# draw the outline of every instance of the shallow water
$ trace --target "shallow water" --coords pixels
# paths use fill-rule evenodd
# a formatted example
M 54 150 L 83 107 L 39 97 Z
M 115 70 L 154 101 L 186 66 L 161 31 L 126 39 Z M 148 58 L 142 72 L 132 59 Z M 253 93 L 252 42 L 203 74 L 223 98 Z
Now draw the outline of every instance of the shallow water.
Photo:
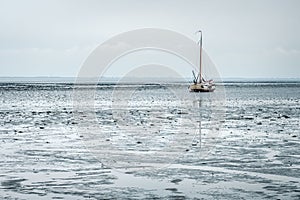
M 182 84 L 169 84 L 121 85 L 105 84 L 94 87 L 90 85 L 79 85 L 74 96 L 74 84 L 52 83 L 0 83 L 0 141 L 1 145 L 0 160 L 0 199 L 141 199 L 166 198 L 175 199 L 300 199 L 300 150 L 299 146 L 300 86 L 300 82 L 234 83 L 225 83 L 225 91 L 221 87 L 213 94 L 205 94 L 197 95 L 187 92 L 187 86 Z

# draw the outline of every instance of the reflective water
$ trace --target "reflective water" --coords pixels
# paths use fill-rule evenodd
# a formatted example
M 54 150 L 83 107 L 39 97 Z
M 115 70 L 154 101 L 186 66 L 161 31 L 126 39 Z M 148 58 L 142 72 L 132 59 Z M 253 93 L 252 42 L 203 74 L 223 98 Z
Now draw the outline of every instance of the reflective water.
M 108 84 L 97 86 L 94 100 L 91 107 L 88 96 L 80 95 L 88 103 L 77 108 L 72 84 L 55 83 L 0 83 L 0 90 L 0 199 L 138 199 L 142 198 L 199 199 L 300 199 L 300 150 L 299 146 L 300 102 L 300 82 L 280 83 L 266 82 L 268 83 L 225 83 L 226 97 L 222 94 L 215 96 L 190 94 L 186 92 L 187 86 L 181 84 L 169 85 L 117 86 Z M 93 87 L 81 85 L 82 94 L 89 94 Z

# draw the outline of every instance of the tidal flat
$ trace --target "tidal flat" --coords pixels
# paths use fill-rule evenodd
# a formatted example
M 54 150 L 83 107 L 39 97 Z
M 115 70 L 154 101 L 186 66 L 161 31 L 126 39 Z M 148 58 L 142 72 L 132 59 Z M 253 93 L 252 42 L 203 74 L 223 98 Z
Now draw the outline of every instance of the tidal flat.
M 228 82 L 218 87 L 213 94 L 196 94 L 188 92 L 186 83 L 165 84 L 121 84 L 75 85 L 71 83 L 16 83 L 4 82 L 0 83 L 0 199 L 163 199 L 300 199 L 300 133 L 299 129 L 300 119 L 300 81 L 289 82 Z

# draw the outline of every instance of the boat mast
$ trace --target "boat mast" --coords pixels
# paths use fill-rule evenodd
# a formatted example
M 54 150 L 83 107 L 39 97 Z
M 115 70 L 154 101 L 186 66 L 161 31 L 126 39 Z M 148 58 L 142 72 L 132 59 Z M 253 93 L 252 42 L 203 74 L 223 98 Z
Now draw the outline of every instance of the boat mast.
M 202 32 L 203 31 L 199 30 L 200 34 L 200 42 L 199 40 L 200 46 L 200 63 L 199 66 L 200 64 L 199 77 L 199 83 L 203 82 L 202 81 Z

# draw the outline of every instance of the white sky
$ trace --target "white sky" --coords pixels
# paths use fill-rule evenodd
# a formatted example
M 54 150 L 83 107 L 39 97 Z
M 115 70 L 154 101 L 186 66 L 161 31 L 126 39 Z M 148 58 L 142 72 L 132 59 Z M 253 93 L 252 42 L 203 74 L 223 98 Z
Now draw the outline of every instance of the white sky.
M 113 36 L 123 32 L 146 27 L 171 29 L 196 40 L 199 38 L 193 33 L 200 29 L 204 32 L 204 48 L 216 65 L 222 77 L 269 78 L 300 78 L 300 1 L 294 0 L 170 0 L 108 0 L 104 1 L 98 0 L 39 0 L 0 0 L 0 76 L 76 76 L 82 64 L 92 50 L 97 46 Z M 131 65 L 129 61 L 123 65 Z M 170 60 L 170 55 L 165 57 Z

